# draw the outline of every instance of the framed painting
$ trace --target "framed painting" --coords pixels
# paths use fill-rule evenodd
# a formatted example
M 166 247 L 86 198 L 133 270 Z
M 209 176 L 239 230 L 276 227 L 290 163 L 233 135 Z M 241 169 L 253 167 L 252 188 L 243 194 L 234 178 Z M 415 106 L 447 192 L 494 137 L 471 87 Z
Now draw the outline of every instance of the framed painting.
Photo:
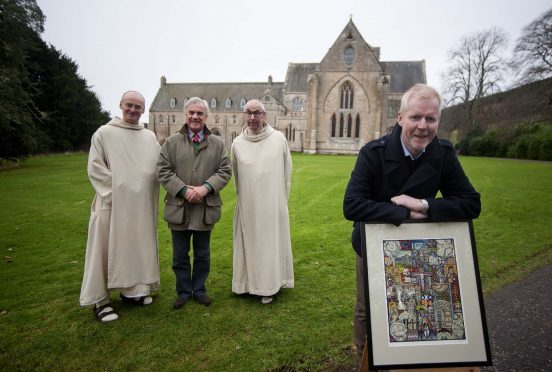
M 423 222 L 411 221 L 398 226 L 380 223 L 366 223 L 361 226 L 365 289 L 369 365 L 371 369 L 424 368 L 441 367 L 484 366 L 492 364 L 477 259 L 472 221 L 452 222 Z

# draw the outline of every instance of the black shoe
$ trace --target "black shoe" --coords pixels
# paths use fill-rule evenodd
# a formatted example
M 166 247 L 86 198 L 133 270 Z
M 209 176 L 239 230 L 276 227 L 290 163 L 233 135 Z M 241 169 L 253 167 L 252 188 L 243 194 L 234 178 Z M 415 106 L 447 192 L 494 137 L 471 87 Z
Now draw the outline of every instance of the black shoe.
M 189 299 L 190 298 L 177 298 L 175 302 L 173 304 L 173 309 L 177 310 L 182 308 L 186 303 Z
M 212 299 L 205 293 L 200 296 L 195 298 L 197 302 L 205 306 L 207 306 L 211 305 L 212 301 Z

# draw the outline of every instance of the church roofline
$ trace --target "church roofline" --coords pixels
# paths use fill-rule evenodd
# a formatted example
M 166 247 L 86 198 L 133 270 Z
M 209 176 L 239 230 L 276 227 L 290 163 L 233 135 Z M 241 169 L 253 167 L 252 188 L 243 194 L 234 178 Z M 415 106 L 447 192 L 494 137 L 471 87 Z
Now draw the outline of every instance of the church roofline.
M 270 78 L 269 81 L 259 82 L 226 82 L 222 83 L 210 82 L 189 82 L 167 83 L 162 84 L 150 106 L 150 112 L 181 111 L 183 102 L 188 98 L 194 96 L 198 96 L 209 101 L 214 98 L 222 104 L 226 99 L 230 98 L 232 108 L 239 108 L 239 102 L 243 99 L 249 100 L 254 98 L 258 99 L 264 97 L 268 88 L 270 87 L 271 95 L 277 102 L 281 102 L 281 98 L 284 82 L 273 82 Z M 170 103 L 173 98 L 176 100 L 176 105 L 171 108 Z
M 246 84 L 251 85 L 260 84 L 267 85 L 267 81 L 263 81 L 261 82 L 189 82 L 169 83 L 165 84 L 165 86 L 172 85 L 174 86 L 179 85 L 203 85 L 201 86 L 210 85 L 227 85 Z M 284 84 L 284 82 L 273 82 L 273 84 Z

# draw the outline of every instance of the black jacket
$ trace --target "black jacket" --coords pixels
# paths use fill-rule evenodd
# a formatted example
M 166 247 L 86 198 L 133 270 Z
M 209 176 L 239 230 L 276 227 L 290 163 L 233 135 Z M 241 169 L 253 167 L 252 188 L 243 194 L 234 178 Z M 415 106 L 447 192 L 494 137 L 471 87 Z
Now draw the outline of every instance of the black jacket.
M 457 220 L 470 220 L 478 217 L 481 209 L 480 196 L 468 180 L 456 155 L 456 151 L 450 142 L 435 138 L 426 148 L 418 168 L 412 174 L 409 168 L 409 160 L 404 154 L 400 139 L 402 129 L 397 123 L 390 134 L 367 143 L 360 151 L 345 193 L 343 207 L 344 215 L 347 220 L 355 221 L 352 240 L 353 247 L 357 254 L 361 255 L 360 231 L 358 222 L 375 222 L 392 223 L 398 226 L 410 216 L 407 207 L 393 205 L 390 200 L 394 196 L 405 194 L 415 198 L 426 199 L 429 205 L 429 219 L 438 222 Z M 436 199 L 437 191 L 441 192 L 442 197 Z

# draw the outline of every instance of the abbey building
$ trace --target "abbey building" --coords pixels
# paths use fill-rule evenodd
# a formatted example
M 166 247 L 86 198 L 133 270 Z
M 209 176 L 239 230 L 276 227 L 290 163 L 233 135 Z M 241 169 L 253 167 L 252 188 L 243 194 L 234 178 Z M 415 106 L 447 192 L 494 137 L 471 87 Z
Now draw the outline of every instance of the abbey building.
M 188 97 L 199 96 L 209 103 L 211 113 L 207 121 L 207 127 L 215 134 L 221 136 L 229 149 L 232 142 L 240 133 L 245 121 L 242 113 L 246 102 L 254 98 L 262 100 L 267 113 L 267 122 L 286 136 L 292 151 L 327 154 L 356 154 L 365 143 L 383 134 L 395 123 L 402 94 L 414 84 L 426 82 L 425 61 L 380 61 L 380 48 L 370 46 L 363 38 L 351 19 L 320 63 L 289 63 L 285 82 L 274 82 L 270 76 L 267 82 L 208 83 L 167 83 L 166 78 L 162 76 L 160 87 L 151 105 L 148 128 L 154 132 L 160 142 L 181 128 L 185 121 L 184 105 Z

